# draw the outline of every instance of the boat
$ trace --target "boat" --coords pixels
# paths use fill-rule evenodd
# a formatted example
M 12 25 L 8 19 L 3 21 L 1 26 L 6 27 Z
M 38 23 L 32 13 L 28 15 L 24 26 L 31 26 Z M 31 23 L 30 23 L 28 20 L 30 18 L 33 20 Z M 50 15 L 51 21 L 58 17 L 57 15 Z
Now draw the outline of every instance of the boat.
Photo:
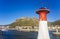
M 60 33 L 57 28 L 55 33 L 54 31 L 53 34 L 55 36 L 60 36 Z
M 1 31 L 9 31 L 6 29 L 1 29 Z

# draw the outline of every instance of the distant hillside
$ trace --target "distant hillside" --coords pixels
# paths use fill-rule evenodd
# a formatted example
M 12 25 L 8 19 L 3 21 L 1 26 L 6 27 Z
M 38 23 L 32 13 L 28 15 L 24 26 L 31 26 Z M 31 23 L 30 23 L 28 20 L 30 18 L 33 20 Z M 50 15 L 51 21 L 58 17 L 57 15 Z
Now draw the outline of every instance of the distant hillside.
M 54 25 L 60 25 L 60 20 L 57 20 L 52 23 Z
M 39 22 L 38 24 L 38 19 L 34 17 L 33 18 L 23 17 L 16 20 L 16 21 L 10 24 L 11 27 L 20 26 L 38 26 Z M 57 20 L 53 22 L 48 22 L 48 26 L 55 25 L 53 26 L 57 25 L 60 25 L 60 20 Z

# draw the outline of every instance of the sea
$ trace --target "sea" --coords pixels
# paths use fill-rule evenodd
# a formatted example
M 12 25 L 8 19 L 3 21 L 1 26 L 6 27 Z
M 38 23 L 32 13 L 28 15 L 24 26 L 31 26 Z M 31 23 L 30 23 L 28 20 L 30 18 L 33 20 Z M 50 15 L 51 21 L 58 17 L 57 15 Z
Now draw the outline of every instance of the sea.
M 8 31 L 0 31 L 0 39 L 37 39 L 38 33 L 39 32 L 31 32 L 33 31 L 29 32 L 25 32 L 19 31 L 10 30 Z M 60 37 L 59 36 L 55 36 L 51 33 L 54 31 L 49 31 L 50 39 L 60 39 Z

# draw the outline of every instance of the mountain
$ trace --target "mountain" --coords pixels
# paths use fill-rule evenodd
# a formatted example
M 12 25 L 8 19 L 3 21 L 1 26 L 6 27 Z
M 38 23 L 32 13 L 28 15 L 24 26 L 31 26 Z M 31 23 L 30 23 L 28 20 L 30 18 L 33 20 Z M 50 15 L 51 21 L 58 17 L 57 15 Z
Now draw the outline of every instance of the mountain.
M 38 19 L 34 17 L 33 18 L 23 17 L 16 20 L 16 21 L 10 24 L 10 26 L 14 27 L 17 26 L 38 26 Z

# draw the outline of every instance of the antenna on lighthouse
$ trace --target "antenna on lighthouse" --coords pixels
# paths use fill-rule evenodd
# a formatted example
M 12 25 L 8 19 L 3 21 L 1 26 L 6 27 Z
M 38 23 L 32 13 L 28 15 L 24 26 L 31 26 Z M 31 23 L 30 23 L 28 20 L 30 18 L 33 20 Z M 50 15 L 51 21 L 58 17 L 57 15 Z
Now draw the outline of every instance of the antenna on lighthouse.
M 44 7 L 44 2 L 42 2 L 42 7 Z
M 39 0 L 35 5 L 35 10 L 40 9 L 42 7 L 49 9 L 50 7 L 50 5 L 48 1 L 41 1 Z
M 45 2 L 41 2 L 40 5 L 41 3 L 41 7 L 45 7 L 45 8 L 49 9 L 49 3 Z

